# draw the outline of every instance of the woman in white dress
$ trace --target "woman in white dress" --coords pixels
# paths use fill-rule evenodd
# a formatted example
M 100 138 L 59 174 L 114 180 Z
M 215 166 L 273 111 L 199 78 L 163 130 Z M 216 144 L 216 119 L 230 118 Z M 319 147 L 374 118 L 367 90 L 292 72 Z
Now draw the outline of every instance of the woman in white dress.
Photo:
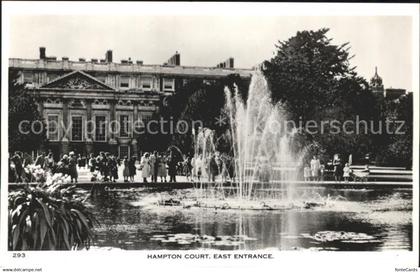
M 147 179 L 151 174 L 151 167 L 149 161 L 149 157 L 150 157 L 149 153 L 146 152 L 142 157 L 141 162 L 141 169 L 143 180 L 146 184 L 147 180 Z
M 350 177 L 351 172 L 351 168 L 350 168 L 348 163 L 346 163 L 344 168 L 343 169 L 343 173 L 344 181 L 348 182 Z

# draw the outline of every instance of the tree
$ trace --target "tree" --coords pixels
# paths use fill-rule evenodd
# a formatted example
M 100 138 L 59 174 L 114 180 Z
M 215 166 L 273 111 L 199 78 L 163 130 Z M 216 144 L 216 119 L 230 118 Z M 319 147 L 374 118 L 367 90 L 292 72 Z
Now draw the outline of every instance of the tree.
M 229 122 L 228 118 L 223 120 L 227 121 L 223 124 L 217 122 L 217 119 L 224 115 L 225 97 L 225 86 L 232 90 L 235 84 L 245 97 L 249 82 L 240 78 L 238 74 L 232 74 L 219 81 L 205 81 L 198 79 L 193 79 L 178 89 L 176 93 L 170 99 L 167 107 L 162 114 L 165 118 L 171 118 L 175 122 L 182 120 L 189 124 L 188 133 L 182 134 L 176 133 L 172 135 L 171 144 L 178 146 L 184 153 L 193 152 L 194 148 L 193 144 L 192 129 L 191 125 L 196 121 L 200 121 L 204 127 L 215 130 L 216 136 L 220 141 L 219 151 L 226 151 L 230 149 L 230 143 L 226 143 L 225 134 L 229 127 Z M 198 127 L 193 128 L 197 131 Z
M 350 66 L 350 56 L 348 43 L 337 45 L 332 44 L 332 39 L 327 38 L 328 29 L 324 28 L 316 31 L 302 31 L 285 41 L 281 41 L 276 45 L 277 51 L 275 56 L 270 60 L 264 62 L 263 70 L 272 93 L 273 102 L 281 102 L 289 113 L 292 120 L 305 124 L 308 120 L 312 120 L 319 124 L 323 121 L 336 120 L 342 124 L 347 120 L 353 120 L 357 117 L 363 120 L 378 120 L 379 116 L 376 98 L 369 90 L 368 83 L 355 72 L 355 68 Z M 337 134 L 333 132 L 331 127 L 327 127 L 322 134 L 319 130 L 314 134 L 303 131 L 301 137 L 307 145 L 317 142 L 318 150 L 323 150 L 329 158 L 335 153 L 346 155 L 351 153 L 360 156 L 372 149 L 376 149 L 374 142 L 375 136 L 353 133 L 347 133 L 342 130 Z
M 412 164 L 413 134 L 413 93 L 402 96 L 396 100 L 382 100 L 383 115 L 382 118 L 384 123 L 386 119 L 397 122 L 392 122 L 390 128 L 391 134 L 387 134 L 383 142 L 385 148 L 378 154 L 377 159 L 383 164 L 388 164 L 402 166 L 408 168 L 412 168 Z M 402 127 L 398 124 L 402 122 Z
M 19 75 L 17 71 L 9 70 L 9 152 L 11 153 L 17 150 L 29 152 L 38 149 L 41 145 L 46 140 L 45 125 L 39 112 L 34 98 L 24 84 L 19 83 L 18 80 Z M 40 134 L 36 132 L 40 130 Z
M 321 110 L 332 105 L 340 78 L 346 78 L 355 75 L 354 68 L 350 68 L 349 59 L 348 44 L 336 45 L 331 44 L 331 40 L 326 37 L 328 29 L 321 29 L 317 31 L 305 31 L 297 32 L 296 36 L 292 37 L 286 41 L 281 41 L 276 45 L 277 53 L 270 61 L 266 61 L 263 66 L 263 71 L 268 80 L 274 101 L 280 101 L 285 102 L 288 111 L 292 114 L 294 119 L 302 118 L 304 120 Z

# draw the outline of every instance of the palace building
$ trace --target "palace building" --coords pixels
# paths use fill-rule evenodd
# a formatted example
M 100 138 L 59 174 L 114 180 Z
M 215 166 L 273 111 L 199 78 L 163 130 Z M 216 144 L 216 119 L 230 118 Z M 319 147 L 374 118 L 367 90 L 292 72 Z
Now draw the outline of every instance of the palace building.
M 107 51 L 104 59 L 94 59 L 88 60 L 81 58 L 74 62 L 65 56 L 59 60 L 55 57 L 46 57 L 46 48 L 40 46 L 39 59 L 31 59 L 9 58 L 9 69 L 19 71 L 19 83 L 26 83 L 33 91 L 41 114 L 48 125 L 46 150 L 51 150 L 56 154 L 66 153 L 73 150 L 78 154 L 96 153 L 100 151 L 109 151 L 121 157 L 137 154 L 142 150 L 142 144 L 138 140 L 138 136 L 129 128 L 119 129 L 117 133 L 113 130 L 106 129 L 105 125 L 116 121 L 121 125 L 132 124 L 136 120 L 142 120 L 144 124 L 155 114 L 159 114 L 159 110 L 165 103 L 165 98 L 173 94 L 190 79 L 201 79 L 205 81 L 212 81 L 219 80 L 231 74 L 237 74 L 242 78 L 247 79 L 251 78 L 251 69 L 234 69 L 234 59 L 230 58 L 214 67 L 200 67 L 182 66 L 180 54 L 176 52 L 167 62 L 161 65 L 146 65 L 141 61 L 123 60 L 119 63 L 113 61 L 113 55 L 111 50 Z M 94 129 L 89 129 L 90 124 L 94 124 Z M 62 124 L 59 129 L 54 124 Z

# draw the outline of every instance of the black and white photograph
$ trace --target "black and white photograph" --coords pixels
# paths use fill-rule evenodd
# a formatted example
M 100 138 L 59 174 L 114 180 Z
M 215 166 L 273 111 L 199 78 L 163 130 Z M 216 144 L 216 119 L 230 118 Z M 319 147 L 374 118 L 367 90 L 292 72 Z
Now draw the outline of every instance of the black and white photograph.
M 57 271 L 59 263 L 50 268 L 46 260 L 70 251 L 73 259 L 94 254 L 96 263 L 89 264 L 89 271 L 107 271 L 107 258 L 133 253 L 131 262 L 182 262 L 195 266 L 201 261 L 220 266 L 222 261 L 274 263 L 272 269 L 278 271 L 285 254 L 293 254 L 294 261 L 309 253 L 311 262 L 345 257 L 337 252 L 345 252 L 353 261 L 346 270 L 358 262 L 358 252 L 375 252 L 371 260 L 388 259 L 388 270 L 372 269 L 368 271 L 418 271 L 418 151 L 419 49 L 418 4 L 396 5 L 395 10 L 384 4 L 367 4 L 346 15 L 325 13 L 323 3 L 312 13 L 275 9 L 276 3 L 256 5 L 254 11 L 251 3 L 174 3 L 171 10 L 168 3 L 68 3 L 60 10 L 61 3 L 32 4 L 33 8 L 10 3 L 2 34 L 2 112 L 1 249 L 10 261 L 0 265 L 2 271 Z M 42 262 L 26 264 L 32 256 L 45 256 Z

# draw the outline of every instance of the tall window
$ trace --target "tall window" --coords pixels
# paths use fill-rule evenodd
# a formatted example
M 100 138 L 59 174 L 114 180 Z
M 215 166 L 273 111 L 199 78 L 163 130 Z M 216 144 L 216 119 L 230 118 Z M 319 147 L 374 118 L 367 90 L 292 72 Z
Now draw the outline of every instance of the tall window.
M 150 77 L 142 77 L 141 80 L 141 88 L 143 89 L 150 90 L 152 87 L 152 78 Z
M 129 116 L 127 115 L 120 115 L 120 137 L 128 137 L 129 135 Z
M 174 79 L 168 79 L 164 78 L 163 81 L 163 90 L 166 91 L 173 91 L 174 89 Z
M 150 122 L 152 119 L 152 115 L 145 114 L 141 116 L 141 119 L 144 126 L 146 127 L 149 121 Z
M 82 141 L 82 136 L 83 132 L 82 127 L 82 116 L 72 116 L 72 127 L 71 132 L 72 138 L 71 136 L 72 141 Z
M 23 74 L 23 78 L 25 83 L 33 83 L 34 81 L 34 74 L 31 72 L 24 72 Z
M 105 83 L 106 81 L 106 76 L 98 75 L 100 76 L 96 76 L 96 80 L 97 79 L 102 82 Z
M 59 139 L 59 134 L 58 127 L 59 129 L 58 119 L 58 115 L 48 115 L 48 119 L 47 117 L 48 123 L 47 122 L 48 130 L 48 134 L 47 136 L 50 141 L 58 141 Z
M 129 88 L 129 77 L 121 77 L 120 80 L 120 87 L 123 88 Z
M 95 116 L 95 141 L 106 141 L 106 117 L 104 116 Z
M 130 158 L 130 150 L 129 146 L 123 145 L 119 147 L 119 158 L 124 159 L 125 157 Z

